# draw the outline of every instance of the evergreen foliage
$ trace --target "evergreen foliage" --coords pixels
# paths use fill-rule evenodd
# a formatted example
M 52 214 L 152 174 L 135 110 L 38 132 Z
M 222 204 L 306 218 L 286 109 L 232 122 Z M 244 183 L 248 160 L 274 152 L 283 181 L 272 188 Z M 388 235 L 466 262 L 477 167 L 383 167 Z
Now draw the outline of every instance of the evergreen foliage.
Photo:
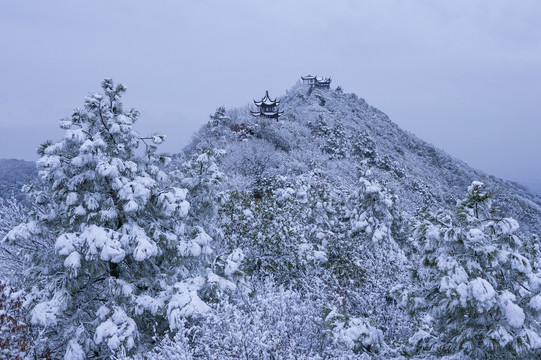
M 208 307 L 196 293 L 205 285 L 207 273 L 205 268 L 210 252 L 210 238 L 201 227 L 191 228 L 184 221 L 190 208 L 186 200 L 187 190 L 175 187 L 168 174 L 160 169 L 169 159 L 156 153 L 157 145 L 164 140 L 164 136 L 140 137 L 133 127 L 139 115 L 136 110 L 125 111 L 120 100 L 126 88 L 107 79 L 102 84 L 103 93 L 94 94 L 86 99 L 84 109 L 75 110 L 71 117 L 60 123 L 66 134 L 61 141 L 45 143 L 39 150 L 41 157 L 37 163 L 42 183 L 29 187 L 32 209 L 27 220 L 8 233 L 4 240 L 24 258 L 23 283 L 28 287 L 31 304 L 31 323 L 43 329 L 36 349 L 50 347 L 55 357 L 64 351 L 66 358 L 77 359 L 87 356 L 108 357 L 112 354 L 131 350 L 151 343 L 152 337 L 177 328 L 181 319 L 208 311 Z M 32 245 L 20 248 L 19 244 Z
M 493 358 L 537 357 L 541 346 L 539 315 L 539 269 L 532 267 L 530 255 L 526 250 L 524 241 L 518 236 L 518 223 L 513 219 L 499 216 L 494 210 L 490 193 L 485 190 L 483 183 L 473 182 L 468 189 L 467 196 L 458 203 L 455 211 L 442 210 L 427 214 L 416 223 L 413 235 L 414 243 L 420 254 L 419 267 L 414 268 L 414 277 L 418 282 L 417 289 L 411 296 L 412 311 L 426 311 L 430 317 L 428 323 L 431 331 L 422 330 L 413 337 L 412 344 L 417 347 L 425 347 L 437 355 L 462 353 L 474 359 Z
M 0 264 L 7 279 L 6 289 L 24 289 L 25 300 L 6 310 L 26 335 L 23 352 L 46 358 L 229 359 L 234 358 L 257 359 L 530 358 L 540 357 L 541 253 L 538 237 L 525 235 L 541 227 L 541 201 L 516 186 L 482 174 L 396 127 L 387 116 L 352 94 L 326 89 L 310 89 L 297 84 L 280 101 L 284 115 L 277 121 L 251 116 L 248 108 L 232 109 L 218 108 L 181 154 L 169 158 L 156 152 L 164 136 L 141 137 L 133 128 L 139 113 L 124 110 L 120 99 L 126 88 L 105 79 L 101 93 L 86 98 L 85 106 L 60 124 L 66 133 L 61 141 L 46 141 L 39 149 L 39 178 L 25 188 L 30 204 L 29 211 L 17 200 L 0 201 Z M 4 292 L 0 307 L 23 295 Z M 457 202 L 472 179 L 483 180 L 471 183 L 465 198 Z M 518 228 L 518 222 L 501 214 L 515 215 L 525 226 Z M 21 344 L 21 336 L 13 336 L 13 344 Z M 7 334 L 0 332 L 0 345 Z

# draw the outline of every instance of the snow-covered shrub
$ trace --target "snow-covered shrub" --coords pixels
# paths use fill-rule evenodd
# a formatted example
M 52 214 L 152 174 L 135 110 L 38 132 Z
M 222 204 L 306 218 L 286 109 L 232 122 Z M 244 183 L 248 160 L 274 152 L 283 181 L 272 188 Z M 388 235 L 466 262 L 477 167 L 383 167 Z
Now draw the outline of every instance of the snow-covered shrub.
M 251 297 L 237 299 L 233 302 L 221 302 L 213 313 L 197 325 L 186 329 L 172 340 L 166 340 L 151 354 L 144 354 L 145 358 L 154 359 L 240 359 L 351 359 L 358 357 L 351 348 L 341 341 L 334 341 L 332 331 L 323 318 L 322 304 L 319 300 L 304 296 L 292 290 L 274 286 L 270 281 L 263 281 L 254 291 Z M 356 337 L 354 332 L 360 328 L 360 324 L 350 326 L 350 338 Z M 370 327 L 370 331 L 377 331 Z
M 254 198 L 252 193 L 241 193 L 233 192 L 226 198 L 220 212 L 224 236 L 232 246 L 242 248 L 246 255 L 245 264 L 245 269 L 248 273 L 261 276 L 272 275 L 282 282 L 287 283 L 294 279 L 298 279 L 305 273 L 308 260 L 302 246 L 305 242 L 305 237 L 303 233 L 302 224 L 296 222 L 300 214 L 294 198 L 280 201 L 280 196 L 266 194 L 261 198 Z
M 494 212 L 491 197 L 481 182 L 473 182 L 468 189 L 467 197 L 460 201 L 455 212 L 442 210 L 424 215 L 415 225 L 413 243 L 420 253 L 419 266 L 414 268 L 413 275 L 419 281 L 416 290 L 411 293 L 410 305 L 413 312 L 427 312 L 432 320 L 429 327 L 434 333 L 421 329 L 412 339 L 411 343 L 418 349 L 422 340 L 426 349 L 437 355 L 463 353 L 474 358 L 536 357 L 541 347 L 538 298 L 539 290 L 539 271 L 533 271 L 529 257 L 518 234 L 518 224 L 514 219 L 501 217 Z
M 395 198 L 381 185 L 362 177 L 355 189 L 333 187 L 319 179 L 317 174 L 299 177 L 294 181 L 278 178 L 279 187 L 265 192 L 258 198 L 249 193 L 232 192 L 227 198 L 219 212 L 225 239 L 233 246 L 241 247 L 246 255 L 243 270 L 254 276 L 273 276 L 277 282 L 312 291 L 330 307 L 335 307 L 352 318 L 367 318 L 383 330 L 386 338 L 389 342 L 405 341 L 410 333 L 410 323 L 405 311 L 399 307 L 391 296 L 390 289 L 408 278 L 402 270 L 407 260 L 393 238 L 393 231 L 401 220 L 396 217 Z
M 9 199 L 0 198 L 0 276 L 4 281 L 9 274 L 20 272 L 22 260 L 15 254 L 17 252 L 13 249 L 10 249 L 9 244 L 2 241 L 6 234 L 24 219 L 24 215 L 27 209 L 20 202 L 13 198 Z M 26 243 L 22 246 L 32 247 L 32 243 Z
M 214 317 L 208 319 L 206 326 L 212 326 L 210 330 L 196 334 L 201 337 L 199 351 L 207 351 L 207 357 L 216 359 L 241 358 L 259 358 L 263 359 L 282 358 L 287 358 L 294 354 L 302 355 L 317 354 L 322 352 L 322 323 L 318 305 L 309 299 L 305 299 L 297 293 L 281 288 L 275 288 L 268 286 L 255 290 L 255 296 L 239 304 L 224 303 L 219 306 Z
M 207 125 L 210 127 L 217 127 L 221 125 L 226 125 L 230 120 L 228 116 L 227 118 L 225 107 L 221 106 L 221 107 L 217 108 L 214 114 L 210 115 L 209 117 L 210 119 Z
M 333 340 L 338 344 L 357 353 L 379 353 L 385 345 L 382 331 L 370 325 L 369 320 L 364 318 L 349 317 L 345 314 L 339 312 L 334 309 L 329 311 L 325 319 L 328 326 L 332 328 Z
M 218 168 L 217 163 L 217 157 L 222 156 L 222 151 L 214 149 L 204 149 L 201 153 L 197 153 L 181 165 L 181 170 L 175 173 L 181 183 L 189 192 L 190 209 L 189 214 L 193 218 L 194 222 L 203 225 L 212 224 L 213 221 L 217 214 L 219 199 L 219 195 L 216 191 L 219 184 L 223 181 L 224 175 Z
M 342 123 L 341 122 L 337 122 L 332 125 L 328 124 L 320 114 L 316 122 L 310 125 L 315 135 L 322 138 L 323 142 L 320 146 L 321 151 L 329 154 L 331 158 L 338 157 L 346 157 L 349 153 L 349 144 L 346 132 Z
M 406 275 L 402 270 L 408 262 L 402 250 L 394 239 L 394 235 L 401 227 L 401 218 L 397 215 L 396 204 L 397 199 L 383 186 L 376 181 L 363 176 L 355 189 L 346 191 L 327 190 L 314 207 L 328 209 L 316 215 L 314 222 L 322 222 L 324 232 L 317 235 L 323 237 L 329 260 L 324 266 L 329 270 L 321 275 L 331 290 L 329 294 L 334 300 L 334 306 L 352 318 L 367 318 L 378 328 L 384 331 L 385 341 L 391 344 L 404 340 L 409 333 L 410 321 L 407 315 L 395 302 L 390 291 L 394 287 L 407 281 Z
M 177 187 L 169 175 L 161 169 L 170 159 L 156 153 L 157 147 L 165 138 L 159 135 L 141 137 L 133 128 L 139 114 L 136 110 L 124 111 L 120 98 L 126 88 L 107 79 L 102 84 L 103 92 L 86 98 L 84 109 L 76 110 L 70 118 L 60 122 L 65 134 L 61 141 L 44 143 L 39 150 L 38 169 L 42 182 L 31 185 L 29 191 L 32 208 L 27 220 L 10 231 L 4 239 L 24 261 L 23 282 L 28 287 L 31 310 L 31 323 L 42 328 L 36 346 L 37 351 L 47 346 L 55 351 L 51 356 L 60 357 L 63 351 L 67 357 L 80 358 L 87 356 L 107 358 L 113 354 L 148 346 L 155 336 L 177 328 L 177 323 L 186 317 L 199 317 L 209 309 L 198 294 L 208 286 L 207 275 L 215 281 L 217 276 L 207 270 L 208 260 L 212 252 L 210 238 L 201 226 L 191 226 L 186 220 L 189 209 L 187 190 Z

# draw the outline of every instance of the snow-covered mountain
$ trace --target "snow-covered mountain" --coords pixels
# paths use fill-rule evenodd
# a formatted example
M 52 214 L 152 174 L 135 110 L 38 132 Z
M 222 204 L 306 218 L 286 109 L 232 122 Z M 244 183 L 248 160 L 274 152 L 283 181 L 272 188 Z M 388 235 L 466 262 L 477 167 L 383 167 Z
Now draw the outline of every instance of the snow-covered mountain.
M 484 182 L 500 204 L 502 211 L 517 218 L 526 232 L 541 233 L 541 188 L 538 182 L 531 181 L 522 185 L 516 182 L 504 180 L 475 169 L 399 127 L 385 114 L 354 94 L 343 93 L 340 88 L 332 90 L 311 90 L 305 85 L 297 84 L 280 99 L 284 114 L 279 121 L 254 119 L 247 109 L 229 109 L 221 121 L 216 118 L 203 127 L 186 148 L 187 154 L 204 147 L 221 148 L 228 151 L 220 170 L 227 172 L 238 187 L 255 187 L 252 170 L 246 169 L 254 162 L 260 162 L 259 176 L 292 176 L 317 167 L 325 170 L 325 174 L 333 181 L 350 183 L 355 177 L 355 172 L 361 161 L 369 165 L 377 177 L 399 196 L 401 207 L 410 215 L 428 204 L 446 204 L 452 206 L 463 196 L 468 185 L 475 180 Z M 21 197 L 20 188 L 37 174 L 34 162 L 10 159 L 0 159 L 0 197 Z
M 187 154 L 206 147 L 221 148 L 227 151 L 220 168 L 231 178 L 227 185 L 239 188 L 256 188 L 258 179 L 282 176 L 290 178 L 303 173 L 318 171 L 332 183 L 354 184 L 357 177 L 357 168 L 363 164 L 371 169 L 377 179 L 381 181 L 399 197 L 400 208 L 411 215 L 426 206 L 454 206 L 457 200 L 463 197 L 468 186 L 473 180 L 485 183 L 504 213 L 516 218 L 527 233 L 541 233 L 541 197 L 529 191 L 524 186 L 492 176 L 471 167 L 434 146 L 401 129 L 385 114 L 354 94 L 343 93 L 340 88 L 332 90 L 311 89 L 305 85 L 297 84 L 282 97 L 280 107 L 284 114 L 279 121 L 251 117 L 248 109 L 231 109 L 221 121 L 216 117 L 196 135 L 192 144 L 187 147 Z
M 209 359 L 346 359 L 431 358 L 468 359 L 493 358 L 541 357 L 541 253 L 538 237 L 528 235 L 541 232 L 541 198 L 517 184 L 486 175 L 399 128 L 386 115 L 355 95 L 336 89 L 316 89 L 298 83 L 281 98 L 279 113 L 268 94 L 258 105 L 275 118 L 252 116 L 254 108 L 218 109 L 182 153 L 170 158 L 156 152 L 163 136 L 141 137 L 132 127 L 138 119 L 138 111 L 124 111 L 120 98 L 127 88 L 106 78 L 102 84 L 103 93 L 86 98 L 84 108 L 60 123 L 66 134 L 60 141 L 44 143 L 39 149 L 40 178 L 29 189 L 28 211 L 14 200 L 0 202 L 0 268 L 9 285 L 0 281 L 0 311 L 10 311 L 8 332 L 0 332 L 0 344 L 16 344 L 5 350 L 9 355 L 26 351 L 52 358 Z
M 213 160 L 225 175 L 217 192 L 220 204 L 214 224 L 219 229 L 212 234 L 219 248 L 243 249 L 244 268 L 253 284 L 270 275 L 279 286 L 292 286 L 325 311 L 323 317 L 327 330 L 314 326 L 307 338 L 301 336 L 295 340 L 307 346 L 328 330 L 333 341 L 317 343 L 321 348 L 317 354 L 323 358 L 355 358 L 350 352 L 385 358 L 408 356 L 440 356 L 455 354 L 461 359 L 501 356 L 538 355 L 541 342 L 536 314 L 541 308 L 536 302 L 539 246 L 537 238 L 529 235 L 541 232 L 541 198 L 520 185 L 485 174 L 401 129 L 384 114 L 354 94 L 344 94 L 341 89 L 319 89 L 297 84 L 280 99 L 280 120 L 252 116 L 249 108 L 219 109 L 194 137 L 179 160 L 198 163 L 199 173 L 214 179 Z M 240 325 L 230 318 L 223 326 L 228 334 Z M 265 331 L 258 325 L 245 325 L 249 332 Z M 289 306 L 302 312 L 307 309 L 298 302 Z M 258 321 L 272 323 L 275 319 L 271 316 Z M 315 355 L 308 351 L 301 353 L 310 358 Z M 281 344 L 285 350 L 293 344 Z

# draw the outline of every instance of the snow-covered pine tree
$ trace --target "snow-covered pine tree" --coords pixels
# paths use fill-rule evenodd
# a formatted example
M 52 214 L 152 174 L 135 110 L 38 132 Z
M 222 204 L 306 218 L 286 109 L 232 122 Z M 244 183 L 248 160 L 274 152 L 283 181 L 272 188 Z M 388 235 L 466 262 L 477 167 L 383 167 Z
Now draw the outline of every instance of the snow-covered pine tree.
M 216 191 L 218 186 L 225 176 L 218 168 L 217 164 L 217 158 L 222 154 L 221 150 L 207 148 L 188 159 L 181 165 L 181 171 L 174 171 L 174 175 L 178 176 L 181 183 L 189 192 L 189 198 L 191 206 L 190 211 L 190 215 L 194 218 L 194 222 L 198 224 L 211 224 L 217 215 L 218 207 L 217 200 L 219 196 Z
M 11 229 L 24 220 L 24 216 L 27 210 L 23 205 L 14 198 L 6 199 L 0 198 L 0 239 L 2 239 Z M 6 244 L 0 243 L 0 281 L 8 279 L 12 274 L 20 272 L 21 268 L 21 261 L 15 252 Z
M 28 219 L 8 233 L 4 240 L 14 248 L 24 242 L 20 256 L 25 259 L 24 282 L 28 287 L 31 304 L 31 323 L 43 328 L 34 353 L 47 349 L 57 359 L 63 351 L 66 359 L 82 359 L 86 357 L 109 358 L 112 354 L 126 351 L 150 344 L 154 335 L 177 329 L 183 318 L 206 312 L 210 308 L 198 297 L 198 291 L 207 283 L 206 258 L 211 252 L 209 245 L 210 238 L 201 227 L 188 228 L 183 219 L 188 213 L 187 190 L 172 186 L 169 176 L 160 167 L 169 159 L 156 153 L 156 145 L 164 141 L 164 136 L 141 137 L 133 128 L 139 114 L 136 110 L 124 111 L 120 99 L 126 88 L 107 79 L 102 82 L 103 92 L 87 97 L 82 110 L 75 110 L 71 117 L 60 123 L 66 134 L 61 141 L 44 143 L 39 150 L 41 157 L 37 162 L 42 183 L 31 186 L 29 192 L 33 207 Z
M 455 212 L 443 210 L 427 214 L 416 223 L 413 236 L 413 243 L 420 252 L 419 266 L 414 268 L 413 275 L 419 281 L 417 289 L 412 293 L 410 305 L 415 313 L 428 312 L 424 327 L 410 339 L 411 344 L 418 349 L 426 346 L 434 355 L 463 354 L 475 359 L 494 358 L 532 358 L 538 356 L 541 345 L 539 315 L 541 304 L 539 272 L 533 268 L 517 231 L 520 225 L 513 219 L 500 217 L 494 211 L 490 194 L 484 188 L 483 183 L 474 182 L 469 186 L 467 196 L 459 202 Z

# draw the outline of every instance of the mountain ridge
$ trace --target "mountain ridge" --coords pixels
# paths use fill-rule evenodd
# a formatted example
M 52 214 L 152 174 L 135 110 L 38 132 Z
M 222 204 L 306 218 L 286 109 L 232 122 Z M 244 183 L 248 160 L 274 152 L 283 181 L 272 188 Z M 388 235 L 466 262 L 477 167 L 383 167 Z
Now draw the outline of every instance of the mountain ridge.
M 259 163 L 261 176 L 291 175 L 308 170 L 311 166 L 302 166 L 303 154 L 307 157 L 312 156 L 320 167 L 325 168 L 330 163 L 337 168 L 336 174 L 326 171 L 333 181 L 341 182 L 340 176 L 351 182 L 356 176 L 354 169 L 362 163 L 369 166 L 375 177 L 382 181 L 401 199 L 402 209 L 411 215 L 431 203 L 453 206 L 462 198 L 468 185 L 473 181 L 483 181 L 501 205 L 501 211 L 517 218 L 526 233 L 541 233 L 541 197 L 531 192 L 525 187 L 515 182 L 504 180 L 475 169 L 398 126 L 384 113 L 356 95 L 343 93 L 341 89 L 314 90 L 297 82 L 280 100 L 284 114 L 279 121 L 260 119 L 250 116 L 247 108 L 232 109 L 217 115 L 195 135 L 191 143 L 184 150 L 188 155 L 197 149 L 213 147 L 222 148 L 231 153 L 223 159 L 224 172 L 248 187 L 252 186 L 241 173 L 251 172 L 234 158 L 239 155 L 249 163 Z M 273 157 L 286 161 L 291 166 L 280 166 Z M 250 143 L 253 148 L 250 154 L 246 152 Z M 237 148 L 230 144 L 241 143 Z M 272 154 L 263 154 L 262 149 Z
M 521 214 L 520 208 L 525 207 L 525 214 L 516 218 L 525 225 L 528 232 L 541 233 L 541 222 L 532 218 L 537 214 L 541 215 L 541 195 L 537 194 L 530 184 L 523 185 L 518 182 L 502 179 L 473 168 L 463 161 L 448 154 L 443 150 L 419 138 L 411 132 L 402 129 L 383 112 L 352 93 L 343 93 L 341 89 L 312 90 L 304 85 L 297 82 L 281 99 L 281 107 L 286 113 L 275 125 L 280 126 L 286 122 L 294 122 L 307 116 L 307 121 L 314 121 L 314 113 L 331 122 L 331 127 L 339 121 L 345 122 L 349 130 L 355 122 L 358 128 L 353 127 L 353 131 L 365 130 L 369 136 L 360 138 L 370 143 L 365 145 L 364 150 L 376 151 L 378 159 L 367 157 L 376 173 L 402 199 L 414 204 L 414 208 L 408 205 L 407 211 L 411 214 L 424 203 L 433 200 L 452 206 L 460 198 L 471 181 L 478 180 L 485 182 L 494 193 L 497 200 L 503 200 L 504 211 L 513 214 Z M 14 159 L 0 159 L 0 196 L 5 198 L 12 197 L 22 200 L 24 196 L 20 192 L 22 185 L 37 175 L 34 162 Z M 233 108 L 222 115 L 230 118 L 229 130 L 240 134 L 244 131 L 254 131 L 244 127 L 251 124 L 257 126 L 258 121 L 250 116 L 247 108 Z M 184 152 L 188 154 L 202 142 L 207 143 L 194 135 L 192 142 L 186 146 Z M 435 185 L 439 181 L 445 181 L 447 190 L 438 189 Z M 209 128 L 208 124 L 198 131 L 202 135 Z M 307 111 L 300 111 L 299 106 L 308 106 Z M 262 129 L 270 135 L 267 126 Z M 216 128 L 212 136 L 216 137 Z M 408 158 L 417 160 L 408 162 Z M 344 104 L 346 109 L 340 109 Z

